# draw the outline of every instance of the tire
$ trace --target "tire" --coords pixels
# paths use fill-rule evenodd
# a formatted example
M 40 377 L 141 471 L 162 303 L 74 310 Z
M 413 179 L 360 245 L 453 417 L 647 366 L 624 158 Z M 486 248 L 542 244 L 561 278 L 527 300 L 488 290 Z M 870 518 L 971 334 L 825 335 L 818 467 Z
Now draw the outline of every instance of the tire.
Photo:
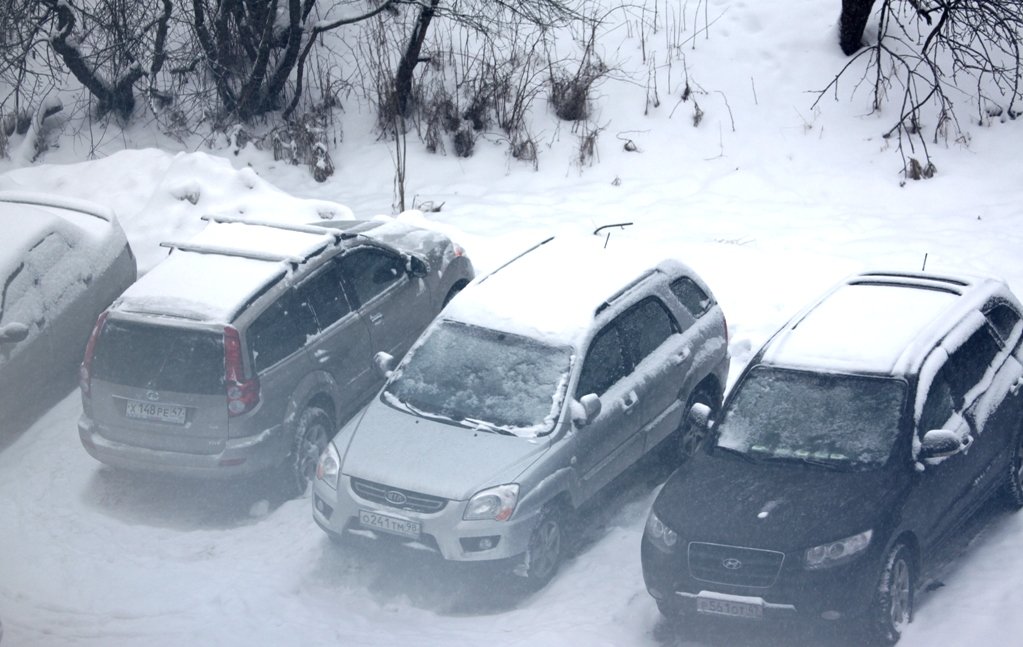
M 699 450 L 706 438 L 706 429 L 697 429 L 691 424 L 689 414 L 694 404 L 700 403 L 709 407 L 711 411 L 711 418 L 717 415 L 721 405 L 721 400 L 707 386 L 698 386 L 689 397 L 683 410 L 683 415 L 678 428 L 673 435 L 669 454 L 673 465 L 680 465 L 685 463 Z
M 524 563 L 525 568 L 524 575 L 529 588 L 538 589 L 546 585 L 556 573 L 563 559 L 567 542 L 565 518 L 566 519 L 563 506 L 548 506 L 541 514 L 531 536 Z
M 284 463 L 282 476 L 284 492 L 288 498 L 295 498 L 305 494 L 315 475 L 316 467 L 320 456 L 332 436 L 333 428 L 331 417 L 320 407 L 310 406 L 303 410 L 298 420 L 292 449 Z
M 887 554 L 883 563 L 884 568 L 876 589 L 866 628 L 866 643 L 870 645 L 883 646 L 891 646 L 898 642 L 906 625 L 912 621 L 915 583 L 914 563 L 910 549 L 904 544 L 897 544 Z
M 1019 509 L 1023 508 L 1023 429 L 1015 434 L 1008 471 L 1004 488 L 1005 497 L 1011 506 L 1015 509 Z

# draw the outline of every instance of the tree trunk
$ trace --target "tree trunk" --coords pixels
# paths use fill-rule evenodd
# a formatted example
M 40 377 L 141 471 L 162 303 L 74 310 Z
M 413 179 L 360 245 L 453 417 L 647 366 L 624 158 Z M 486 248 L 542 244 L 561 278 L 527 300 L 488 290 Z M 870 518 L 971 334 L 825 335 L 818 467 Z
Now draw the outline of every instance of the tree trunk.
M 842 7 L 840 19 L 840 45 L 843 52 L 847 55 L 851 55 L 862 47 L 862 36 L 873 7 L 874 0 L 842 0 Z
M 418 19 L 405 52 L 400 62 L 395 75 L 395 104 L 398 114 L 406 116 L 412 93 L 412 84 L 414 68 L 420 61 L 420 56 L 428 28 L 434 16 L 440 0 L 430 0 L 430 6 L 422 6 Z

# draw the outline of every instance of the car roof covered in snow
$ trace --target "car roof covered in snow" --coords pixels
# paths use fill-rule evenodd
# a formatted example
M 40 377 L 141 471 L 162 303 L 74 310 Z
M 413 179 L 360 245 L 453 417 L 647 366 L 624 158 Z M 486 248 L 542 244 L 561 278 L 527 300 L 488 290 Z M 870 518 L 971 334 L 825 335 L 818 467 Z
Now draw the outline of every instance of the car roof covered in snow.
M 787 323 L 765 346 L 761 361 L 768 364 L 811 369 L 900 375 L 919 369 L 927 355 L 941 340 L 961 325 L 976 325 L 976 314 L 992 296 L 1009 293 L 1006 284 L 995 279 L 962 275 L 942 276 L 920 273 L 898 273 L 870 272 L 849 277 Z
M 41 194 L 5 191 L 0 193 L 0 227 L 4 240 L 3 251 L 0 255 L 0 277 L 9 276 L 30 248 L 37 244 L 47 233 L 61 230 L 74 245 L 85 238 L 100 243 L 110 235 L 114 216 L 109 210 L 91 203 Z
M 645 276 L 659 271 L 671 277 L 686 274 L 699 280 L 684 263 L 671 259 L 655 262 L 631 241 L 613 241 L 605 248 L 605 238 L 595 236 L 549 239 L 488 274 L 477 278 L 452 301 L 442 313 L 443 318 L 540 339 L 552 344 L 578 347 L 583 341 L 598 311 L 605 308 Z

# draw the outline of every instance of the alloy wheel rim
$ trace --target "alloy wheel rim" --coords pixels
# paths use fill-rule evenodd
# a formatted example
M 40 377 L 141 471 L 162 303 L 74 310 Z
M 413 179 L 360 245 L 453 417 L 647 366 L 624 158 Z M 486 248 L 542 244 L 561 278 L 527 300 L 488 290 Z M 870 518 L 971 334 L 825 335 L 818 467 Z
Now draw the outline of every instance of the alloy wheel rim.
M 893 565 L 890 595 L 890 608 L 892 625 L 897 629 L 908 623 L 910 606 L 910 578 L 909 567 L 905 560 L 900 558 Z
M 544 522 L 538 531 L 537 551 L 535 551 L 534 572 L 538 578 L 543 579 L 552 571 L 557 560 L 557 556 L 560 550 L 560 530 L 556 522 L 549 520 Z
M 306 435 L 300 450 L 298 469 L 298 476 L 306 481 L 310 481 L 315 473 L 316 465 L 322 450 L 326 445 L 326 429 L 321 425 L 317 424 L 310 429 Z

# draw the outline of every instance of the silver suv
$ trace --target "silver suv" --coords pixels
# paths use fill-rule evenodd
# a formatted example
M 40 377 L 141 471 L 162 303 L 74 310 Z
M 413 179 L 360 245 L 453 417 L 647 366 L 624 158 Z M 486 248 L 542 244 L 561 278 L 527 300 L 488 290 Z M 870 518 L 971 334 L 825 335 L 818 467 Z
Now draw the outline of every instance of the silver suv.
M 165 244 L 176 251 L 131 287 L 97 321 L 81 370 L 82 415 L 79 424 L 80 440 L 91 455 L 110 466 L 200 476 L 228 476 L 282 467 L 288 494 L 304 493 L 319 455 L 333 432 L 378 390 L 383 380 L 372 365 L 375 351 L 402 356 L 445 303 L 473 277 L 473 267 L 460 248 L 440 234 L 393 221 L 326 222 L 315 225 L 287 225 L 210 217 L 211 223 L 191 242 Z
M 653 265 L 640 254 L 619 254 L 594 246 L 543 245 L 466 288 L 417 342 L 404 361 L 393 370 L 378 398 L 340 431 L 321 457 L 314 483 L 313 518 L 333 539 L 355 534 L 432 550 L 449 560 L 472 561 L 510 559 L 513 571 L 540 586 L 554 574 L 563 555 L 565 522 L 614 478 L 658 446 L 686 456 L 697 444 L 683 415 L 697 402 L 717 408 L 729 367 L 725 318 L 707 286 L 690 268 L 672 259 Z

